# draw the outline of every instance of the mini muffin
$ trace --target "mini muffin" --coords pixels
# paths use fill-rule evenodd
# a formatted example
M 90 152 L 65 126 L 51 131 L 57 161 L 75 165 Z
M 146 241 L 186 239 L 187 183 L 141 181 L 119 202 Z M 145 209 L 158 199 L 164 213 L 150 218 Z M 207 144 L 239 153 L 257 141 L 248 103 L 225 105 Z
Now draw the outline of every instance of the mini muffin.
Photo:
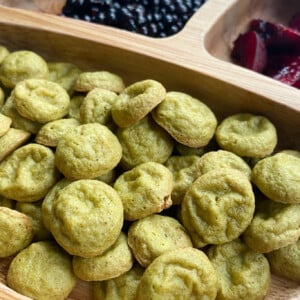
M 198 148 L 207 145 L 214 135 L 217 124 L 216 118 L 214 114 L 208 106 L 199 100 L 187 94 L 173 91 L 167 93 L 166 98 L 152 111 L 152 115 L 155 121 L 162 127 L 178 142 L 190 147 Z
M 190 235 L 194 245 L 197 248 L 203 247 L 209 244 L 220 244 L 234 240 L 245 230 L 250 223 L 254 214 L 255 200 L 250 181 L 244 174 L 237 170 L 229 168 L 222 168 L 210 171 L 196 179 L 187 192 L 182 202 L 180 215 L 184 226 Z
M 242 157 L 262 158 L 272 153 L 277 143 L 277 134 L 275 126 L 271 122 L 270 120 L 263 116 L 246 113 L 240 113 L 238 114 L 232 115 L 224 119 L 218 126 L 216 132 L 216 139 L 220 147 L 226 150 L 234 153 Z
M 136 124 L 126 128 L 119 128 L 116 133 L 122 147 L 123 152 L 121 161 L 120 163 L 123 168 L 127 170 L 137 166 L 142 163 L 153 161 L 159 163 L 165 163 L 172 153 L 174 144 L 173 140 L 169 134 L 154 122 L 150 116 L 148 115 L 137 123 Z
M 0 256 L 1 258 L 10 256 L 15 254 L 23 249 L 28 246 L 31 242 L 33 238 L 34 234 L 33 226 L 30 218 L 26 215 L 10 208 L 0 206 L 0 226 L 1 230 L 0 241 Z
M 76 119 L 76 120 L 80 122 L 80 108 L 83 101 L 85 97 L 85 94 L 76 94 L 71 97 L 70 102 L 69 111 L 67 117 Z
M 65 89 L 69 94 L 73 92 L 74 86 L 78 77 L 81 72 L 79 68 L 73 64 L 72 63 L 60 62 L 48 62 L 47 65 L 48 65 L 49 73 L 49 80 L 57 83 Z
M 211 151 L 206 153 L 202 156 L 201 157 L 199 164 L 199 170 L 200 168 L 202 174 L 204 174 L 211 170 L 214 170 L 220 168 L 232 168 L 238 170 L 243 173 L 250 179 L 251 177 L 251 169 L 250 167 L 242 158 L 235 154 L 231 152 L 223 150 L 219 150 L 215 151 Z
M 43 200 L 41 205 L 42 217 L 44 225 L 49 231 L 50 229 L 50 225 L 52 221 L 52 208 L 53 202 L 57 196 L 60 190 L 61 190 L 72 182 L 72 181 L 65 178 L 64 178 L 60 180 L 47 192 L 47 193 Z
M 140 264 L 142 266 L 146 268 L 155 258 L 166 252 L 171 250 L 193 246 L 190 238 L 182 225 L 175 219 L 171 217 L 155 214 L 151 215 L 134 222 L 130 227 L 128 233 L 128 243 L 136 259 Z
M 143 273 L 144 269 L 137 264 L 133 264 L 135 265 L 127 272 L 115 278 L 107 280 L 95 282 L 93 283 L 92 288 L 93 299 L 98 300 L 135 300 L 136 298 L 137 288 Z
M 74 88 L 75 91 L 82 92 L 88 92 L 95 88 L 100 88 L 108 90 L 114 92 L 119 93 L 123 91 L 125 87 L 123 79 L 119 76 L 113 73 L 106 71 L 95 71 L 93 72 L 84 72 L 80 73 L 76 81 Z
M 142 300 L 155 299 L 159 300 L 168 299 L 172 300 L 181 299 L 203 299 L 212 300 L 216 298 L 218 287 L 218 283 L 217 274 L 207 256 L 200 250 L 190 247 L 186 248 L 174 249 L 163 254 L 156 258 L 148 267 L 145 271 L 138 286 L 137 296 L 137 300 L 144 299 Z
M 4 89 L 0 87 L 0 112 L 4 104 L 5 103 L 6 97 Z
M 55 159 L 56 165 L 60 172 L 68 179 L 90 179 L 104 174 L 110 171 L 118 164 L 121 159 L 122 153 L 122 148 L 117 138 L 106 126 L 95 123 L 89 123 L 72 128 L 68 131 L 68 135 L 62 135 L 58 142 L 55 154 Z
M 300 158 L 300 151 L 295 150 L 291 149 L 286 149 L 279 152 L 282 153 L 283 153 L 295 156 L 295 157 Z
M 4 160 L 0 163 L 0 194 L 5 197 L 16 200 L 26 202 L 33 202 L 43 198 L 51 187 L 55 184 L 58 179 L 58 173 L 55 167 L 55 160 L 54 153 L 48 148 L 42 145 L 30 143 L 19 148 Z
M 42 124 L 25 118 L 19 114 L 17 110 L 13 101 L 13 100 L 12 96 L 8 97 L 3 107 L 2 108 L 1 112 L 12 119 L 12 123 L 11 126 L 16 129 L 20 129 L 29 132 L 33 134 L 36 134 L 42 126 Z
M 34 299 L 53 300 L 61 300 L 66 299 L 76 284 L 76 278 L 72 270 L 71 257 L 62 250 L 55 242 L 47 241 L 42 241 L 33 243 L 28 247 L 20 252 L 13 260 L 8 270 L 7 279 L 8 286 L 21 294 Z
M 256 200 L 256 210 L 252 222 L 243 234 L 243 238 L 246 244 L 255 251 L 262 253 L 267 253 L 286 246 L 297 241 L 300 236 L 300 204 L 286 204 L 275 202 L 262 196 Z
M 271 279 L 269 263 L 263 254 L 258 253 L 247 247 L 242 241 L 238 239 L 227 243 L 210 247 L 207 253 L 208 257 L 218 274 L 220 285 L 216 299 L 229 300 L 238 300 L 242 299 L 253 300 L 264 299 L 268 291 Z
M 6 198 L 0 195 L 0 207 L 5 207 L 13 209 L 15 206 L 15 202 L 17 202 L 11 199 Z
M 38 132 L 35 138 L 35 141 L 40 144 L 51 147 L 56 147 L 58 142 L 60 139 L 69 129 L 74 128 L 80 125 L 80 122 L 75 119 L 71 118 L 63 118 L 65 119 L 60 119 L 48 122 L 43 126 L 41 128 Z
M 278 153 L 274 155 L 263 159 L 256 163 L 256 164 L 252 170 L 252 180 L 262 193 L 272 200 L 278 202 L 290 204 L 300 203 L 300 158 L 296 156 L 285 153 Z
M 175 149 L 178 153 L 178 154 L 183 156 L 192 155 L 202 156 L 207 150 L 205 146 L 196 148 L 187 146 L 177 142 L 175 142 Z
M 30 138 L 31 134 L 28 132 L 20 129 L 10 128 L 6 133 L 6 134 L 1 137 L 0 138 L 0 162 L 15 150 L 21 146 Z
M 299 282 L 300 282 L 300 241 L 299 238 L 296 242 L 289 245 L 273 251 L 266 254 L 266 256 L 270 264 L 271 269 L 273 273 L 279 276 Z
M 116 128 L 116 124 L 114 122 L 112 118 L 111 112 L 113 103 L 116 102 L 117 94 L 111 91 L 100 88 L 95 88 L 89 92 L 85 97 L 80 107 L 80 120 L 82 124 L 91 123 L 99 123 L 106 126 L 112 130 Z
M 73 257 L 73 269 L 76 276 L 81 279 L 87 281 L 101 281 L 106 280 L 117 277 L 128 271 L 132 268 L 133 264 L 133 256 L 127 242 L 127 237 L 122 231 L 115 243 L 102 254 L 98 256 L 89 258 L 85 258 L 76 256 Z
M 184 156 L 172 156 L 167 160 L 165 164 L 168 169 L 172 172 L 174 181 L 174 187 L 171 195 L 173 204 L 181 204 L 182 201 L 187 190 L 194 181 L 202 174 L 199 167 L 200 157 L 196 155 L 188 155 Z
M 83 179 L 72 182 L 59 191 L 52 204 L 52 209 L 49 210 L 50 216 L 46 216 L 51 219 L 50 226 L 50 230 L 57 242 L 70 254 L 87 258 L 101 255 L 105 251 L 114 244 L 120 234 L 123 223 L 123 208 L 121 200 L 117 192 L 110 186 L 100 181 L 96 180 Z
M 171 193 L 173 186 L 173 178 L 172 174 L 164 165 L 154 162 L 149 162 L 141 164 L 134 168 L 121 174 L 116 180 L 114 184 L 114 188 L 119 194 L 123 204 L 124 210 L 124 216 L 125 220 L 133 221 L 147 216 L 151 214 L 160 212 L 172 205 L 171 197 Z
M 10 52 L 5 46 L 1 45 L 0 46 L 0 64 L 1 64 L 6 56 L 10 54 Z
M 18 113 L 25 118 L 40 123 L 44 123 L 62 118 L 69 112 L 70 98 L 66 90 L 57 83 L 42 79 L 27 79 L 18 83 L 17 83 L 11 95 Z
M 29 217 L 32 223 L 33 227 L 34 235 L 33 240 L 35 241 L 39 241 L 43 240 L 52 239 L 52 235 L 51 235 L 50 231 L 45 228 L 43 221 L 41 206 L 41 201 L 37 201 L 37 202 L 30 203 L 24 202 L 17 202 L 15 208 L 17 211 L 21 212 Z
M 46 62 L 41 56 L 34 52 L 26 50 L 21 50 L 12 52 L 4 58 L 0 66 L 0 79 L 3 85 L 8 88 L 14 88 L 17 83 L 24 80 L 31 78 L 40 79 L 48 79 L 49 75 L 49 70 Z
M 142 81 L 136 82 L 129 86 L 118 96 L 116 100 L 112 106 L 112 115 L 113 119 L 118 126 L 123 128 L 128 127 L 135 124 L 151 112 L 153 108 L 163 101 L 166 95 L 166 91 L 163 85 L 159 82 L 151 79 L 147 79 Z
M 12 123 L 12 119 L 10 117 L 6 116 L 1 113 L 0 114 L 0 138 L 7 133 L 8 129 L 9 130 Z
M 113 169 L 106 173 L 100 176 L 93 178 L 94 179 L 102 181 L 110 185 L 114 185 L 113 184 L 115 181 L 118 175 L 118 173 L 116 169 L 117 168 Z

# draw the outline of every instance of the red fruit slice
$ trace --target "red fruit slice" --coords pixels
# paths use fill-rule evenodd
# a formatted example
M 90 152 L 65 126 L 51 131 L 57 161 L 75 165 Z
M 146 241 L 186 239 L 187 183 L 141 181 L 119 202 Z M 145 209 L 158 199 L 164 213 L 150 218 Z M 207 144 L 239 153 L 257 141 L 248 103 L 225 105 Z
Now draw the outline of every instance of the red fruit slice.
M 264 21 L 259 19 L 255 19 L 250 22 L 250 29 L 258 33 L 265 41 L 267 46 L 270 50 L 274 50 L 283 49 L 286 51 L 294 51 L 300 49 L 300 32 L 292 28 L 290 28 L 281 24 Z
M 300 31 L 300 12 L 296 14 L 290 19 L 290 20 L 288 24 L 289 27 L 298 31 Z
M 265 43 L 263 39 L 261 38 L 259 34 L 254 31 L 250 31 L 243 34 L 240 34 L 234 42 L 232 53 L 232 57 L 236 59 L 242 66 L 257 72 L 262 72 L 266 66 L 267 58 L 267 53 Z
M 300 55 L 294 55 L 281 54 L 277 55 L 273 55 L 269 57 L 269 61 L 265 71 L 265 75 L 269 76 L 284 83 L 297 88 L 300 88 Z
M 267 34 L 268 33 L 267 31 L 266 24 L 267 22 L 261 19 L 253 19 L 250 21 L 249 30 L 250 31 L 252 30 L 258 33 L 263 39 L 267 39 L 269 38 Z

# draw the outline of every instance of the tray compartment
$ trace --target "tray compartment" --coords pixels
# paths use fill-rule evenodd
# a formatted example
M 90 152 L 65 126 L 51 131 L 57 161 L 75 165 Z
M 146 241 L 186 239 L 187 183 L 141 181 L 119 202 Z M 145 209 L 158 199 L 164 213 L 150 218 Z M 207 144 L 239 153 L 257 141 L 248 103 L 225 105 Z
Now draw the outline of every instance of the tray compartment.
M 223 52 L 218 57 L 214 49 L 225 47 L 224 45 L 212 46 L 221 41 L 216 38 L 225 34 L 228 42 L 238 28 L 222 30 L 223 24 L 231 24 L 235 20 L 240 20 L 241 29 L 247 24 L 247 20 L 240 19 L 248 9 L 241 3 L 247 3 L 252 6 L 253 1 L 248 0 L 238 1 L 210 0 L 194 15 L 180 34 L 162 40 L 143 37 L 115 29 L 73 20 L 67 20 L 54 16 L 47 16 L 31 12 L 0 7 L 0 43 L 12 50 L 28 49 L 37 52 L 49 61 L 64 61 L 74 63 L 84 70 L 109 70 L 122 76 L 127 84 L 143 79 L 150 78 L 161 81 L 168 90 L 175 90 L 189 93 L 207 103 L 216 114 L 219 120 L 228 115 L 239 112 L 250 112 L 266 115 L 276 126 L 279 134 L 280 148 L 292 148 L 300 150 L 300 105 L 295 105 L 294 101 L 286 101 L 290 97 L 295 97 L 300 95 L 298 91 L 275 83 L 275 90 L 268 93 L 262 93 L 256 86 L 257 82 L 265 80 L 260 87 L 266 86 L 270 89 L 272 80 L 234 65 L 228 60 Z M 280 299 L 299 299 L 300 289 L 298 284 L 273 276 L 269 295 L 265 298 L 269 300 Z M 5 275 L 8 265 L 8 259 L 0 259 L 0 298 L 9 299 L 29 299 L 12 291 L 5 286 Z M 68 299 L 91 299 L 89 284 L 80 281 Z M 278 89 L 285 97 L 282 99 L 277 96 Z M 214 14 L 205 14 L 205 11 L 211 11 L 214 7 Z M 270 4 L 274 1 L 264 1 Z M 261 5 L 259 0 L 255 4 Z M 292 0 L 296 5 L 298 1 Z M 243 84 L 247 81 L 248 85 Z

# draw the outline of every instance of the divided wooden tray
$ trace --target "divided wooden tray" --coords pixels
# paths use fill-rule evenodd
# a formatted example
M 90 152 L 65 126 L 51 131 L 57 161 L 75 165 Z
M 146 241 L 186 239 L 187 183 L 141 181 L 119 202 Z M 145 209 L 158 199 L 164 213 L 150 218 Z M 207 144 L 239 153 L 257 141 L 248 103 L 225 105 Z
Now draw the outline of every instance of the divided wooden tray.
M 139 80 L 151 78 L 161 81 L 167 89 L 187 92 L 207 103 L 221 120 L 225 116 L 238 112 L 251 112 L 266 115 L 276 125 L 279 135 L 279 148 L 291 148 L 300 150 L 300 91 L 236 65 L 231 62 L 229 54 L 233 41 L 240 32 L 245 30 L 250 19 L 254 17 L 259 17 L 284 22 L 295 12 L 300 10 L 300 1 L 290 0 L 288 4 L 282 0 L 208 0 L 191 19 L 182 31 L 175 35 L 164 39 L 151 38 L 112 28 L 38 12 L 0 6 L 0 44 L 6 45 L 10 50 L 27 49 L 35 51 L 47 59 L 73 62 L 84 70 L 109 70 L 123 76 L 127 84 Z M 300 299 L 300 284 L 273 276 L 269 293 L 266 299 Z M 10 259 L 0 259 L 0 299 L 29 299 L 9 289 L 5 284 L 5 275 Z M 68 299 L 91 299 L 88 283 L 80 282 Z

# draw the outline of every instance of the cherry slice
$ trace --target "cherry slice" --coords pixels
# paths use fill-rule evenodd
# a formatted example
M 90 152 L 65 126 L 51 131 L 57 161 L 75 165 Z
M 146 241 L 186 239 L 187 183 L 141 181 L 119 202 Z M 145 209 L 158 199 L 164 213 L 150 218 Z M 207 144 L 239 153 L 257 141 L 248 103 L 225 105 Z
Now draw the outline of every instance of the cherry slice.
M 300 55 L 294 55 L 280 54 L 278 55 L 273 55 L 269 57 L 269 61 L 266 68 L 265 73 L 266 75 L 271 77 L 284 83 L 297 88 L 300 88 Z
M 265 43 L 263 39 L 261 38 L 259 34 L 254 31 L 250 31 L 243 34 L 240 34 L 234 42 L 232 53 L 232 57 L 236 59 L 242 66 L 257 72 L 261 72 L 264 70 L 267 60 L 267 53 Z
M 283 25 L 278 23 L 274 23 L 257 19 L 255 19 L 250 22 L 250 30 L 253 30 L 259 34 L 265 41 L 268 48 L 273 51 L 284 49 L 286 51 L 294 52 L 295 51 L 299 51 L 300 47 L 300 32 L 292 28 Z

